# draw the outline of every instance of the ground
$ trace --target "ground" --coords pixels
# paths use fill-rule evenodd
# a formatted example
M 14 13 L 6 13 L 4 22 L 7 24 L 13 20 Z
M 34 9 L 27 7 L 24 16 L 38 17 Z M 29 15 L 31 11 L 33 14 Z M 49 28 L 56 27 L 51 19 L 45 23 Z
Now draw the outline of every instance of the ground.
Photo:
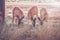
M 56 21 L 50 21 L 46 24 L 42 25 L 39 24 L 34 27 L 33 26 L 28 24 L 20 25 L 19 27 L 16 25 L 12 25 L 10 26 L 6 25 L 6 24 L 0 27 L 0 40 L 60 40 L 60 20 Z

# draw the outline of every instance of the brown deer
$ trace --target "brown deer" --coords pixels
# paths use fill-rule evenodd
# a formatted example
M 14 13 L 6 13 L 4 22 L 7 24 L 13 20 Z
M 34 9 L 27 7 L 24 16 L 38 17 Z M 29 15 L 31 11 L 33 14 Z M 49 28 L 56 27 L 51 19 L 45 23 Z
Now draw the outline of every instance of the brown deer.
M 24 17 L 22 10 L 21 10 L 17 7 L 16 6 L 13 10 L 13 18 L 12 22 L 14 22 L 14 20 L 15 16 L 18 20 L 18 27 L 20 25 L 22 20 Z
M 44 20 L 45 21 L 47 21 L 48 17 L 48 14 L 45 8 L 42 8 L 40 11 L 40 17 L 38 17 L 39 20 L 41 25 L 43 25 Z
M 36 18 L 38 15 L 38 10 L 37 6 L 33 6 L 29 11 L 28 13 L 28 17 L 32 22 L 33 26 L 35 26 L 36 22 Z

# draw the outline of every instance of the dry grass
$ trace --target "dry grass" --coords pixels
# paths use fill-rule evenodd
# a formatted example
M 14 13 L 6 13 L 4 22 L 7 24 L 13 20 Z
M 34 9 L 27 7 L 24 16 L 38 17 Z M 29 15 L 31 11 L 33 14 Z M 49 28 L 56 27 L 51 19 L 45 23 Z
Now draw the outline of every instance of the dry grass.
M 59 26 L 60 23 L 54 23 L 50 21 L 48 24 L 44 24 L 43 26 L 39 25 L 36 25 L 36 27 L 30 26 L 32 25 L 24 24 L 24 25 L 19 27 L 15 26 L 6 26 L 8 25 L 0 26 L 1 27 L 2 27 L 4 28 L 1 28 L 0 39 L 1 40 L 60 40 L 60 24 Z

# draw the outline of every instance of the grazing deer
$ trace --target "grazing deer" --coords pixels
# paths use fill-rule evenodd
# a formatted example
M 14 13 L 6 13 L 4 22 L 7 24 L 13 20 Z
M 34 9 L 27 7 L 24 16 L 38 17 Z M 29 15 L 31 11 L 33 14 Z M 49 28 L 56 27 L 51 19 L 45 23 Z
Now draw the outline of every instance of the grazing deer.
M 17 18 L 18 20 L 18 27 L 20 25 L 24 17 L 22 10 L 21 10 L 17 7 L 16 6 L 13 10 L 13 17 L 12 22 L 14 22 L 14 19 Z
M 48 16 L 47 12 L 45 8 L 42 8 L 40 11 L 40 17 L 38 17 L 39 20 L 41 25 L 43 25 L 44 21 L 47 21 L 48 17 Z
M 34 27 L 36 23 L 36 19 L 38 15 L 38 10 L 37 6 L 33 6 L 29 11 L 28 13 L 28 17 L 32 22 L 32 23 Z

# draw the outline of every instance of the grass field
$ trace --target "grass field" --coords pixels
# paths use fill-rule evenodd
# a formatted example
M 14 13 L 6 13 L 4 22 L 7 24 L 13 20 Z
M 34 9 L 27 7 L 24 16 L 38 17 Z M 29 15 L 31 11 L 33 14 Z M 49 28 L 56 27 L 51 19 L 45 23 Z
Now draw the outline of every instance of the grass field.
M 6 24 L 2 26 L 0 26 L 0 40 L 60 40 L 60 20 L 51 20 L 49 19 L 48 23 L 46 23 L 43 25 L 39 25 L 39 24 L 34 27 L 33 26 L 28 24 L 20 25 L 19 27 L 15 25 L 7 26 Z

